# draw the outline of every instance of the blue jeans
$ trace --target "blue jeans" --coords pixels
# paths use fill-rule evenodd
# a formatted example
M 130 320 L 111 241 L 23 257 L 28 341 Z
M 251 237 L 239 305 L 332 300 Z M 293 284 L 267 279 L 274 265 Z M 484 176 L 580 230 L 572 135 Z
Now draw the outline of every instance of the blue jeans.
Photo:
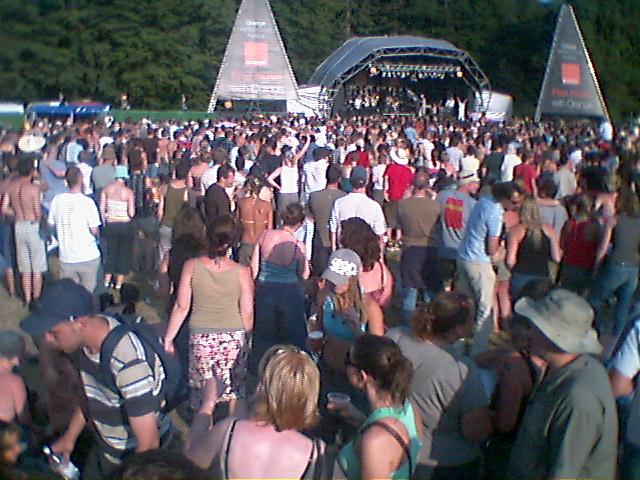
M 510 292 L 511 298 L 515 300 L 519 295 L 523 287 L 527 285 L 530 281 L 537 280 L 541 280 L 548 279 L 548 276 L 543 276 L 524 273 L 516 272 L 512 272 L 512 275 L 510 279 Z
M 306 341 L 306 327 L 305 304 L 304 296 L 301 287 L 297 284 L 266 282 L 257 281 L 255 295 L 255 306 L 253 338 L 253 347 L 249 359 L 249 370 L 252 374 L 257 375 L 259 361 L 267 350 L 276 344 L 291 344 L 301 349 L 305 349 Z
M 622 458 L 620 464 L 620 480 L 635 480 L 640 478 L 640 448 L 630 442 L 625 440 L 622 446 Z
M 432 298 L 437 294 L 427 289 L 421 289 L 408 287 L 404 287 L 402 291 L 402 309 L 401 324 L 410 328 L 412 313 L 415 311 L 417 303 L 419 291 L 422 290 L 422 298 L 425 303 L 430 302 Z
M 609 299 L 612 295 L 617 294 L 617 301 L 613 333 L 616 337 L 622 332 L 628 320 L 632 299 L 638 284 L 639 267 L 635 265 L 618 264 L 607 262 L 604 267 L 598 278 L 589 298 L 589 302 L 594 309 L 596 316 L 596 326 L 600 332 L 603 327 L 600 308 L 603 302 Z

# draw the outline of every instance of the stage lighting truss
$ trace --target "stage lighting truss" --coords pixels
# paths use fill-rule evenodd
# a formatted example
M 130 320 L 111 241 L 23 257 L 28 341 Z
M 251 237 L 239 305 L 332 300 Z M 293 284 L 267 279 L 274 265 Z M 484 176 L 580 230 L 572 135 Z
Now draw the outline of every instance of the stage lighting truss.
M 450 64 L 434 64 L 430 65 L 420 64 L 397 64 L 383 63 L 381 64 L 370 64 L 368 70 L 369 76 L 392 79 L 393 78 L 406 79 L 414 81 L 429 79 L 434 80 L 450 78 L 462 78 L 464 74 L 461 66 Z

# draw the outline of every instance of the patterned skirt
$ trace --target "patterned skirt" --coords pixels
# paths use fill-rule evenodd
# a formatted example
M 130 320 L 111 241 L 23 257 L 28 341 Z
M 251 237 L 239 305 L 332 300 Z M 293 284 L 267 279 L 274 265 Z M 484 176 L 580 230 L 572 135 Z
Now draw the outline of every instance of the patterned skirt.
M 199 408 L 202 401 L 203 389 L 207 380 L 216 376 L 223 381 L 226 387 L 219 400 L 226 401 L 233 399 L 241 399 L 245 397 L 246 389 L 247 360 L 248 356 L 248 343 L 244 330 L 238 330 L 229 332 L 199 334 L 201 333 L 191 333 L 189 339 L 189 385 L 191 389 L 190 406 L 195 409 Z

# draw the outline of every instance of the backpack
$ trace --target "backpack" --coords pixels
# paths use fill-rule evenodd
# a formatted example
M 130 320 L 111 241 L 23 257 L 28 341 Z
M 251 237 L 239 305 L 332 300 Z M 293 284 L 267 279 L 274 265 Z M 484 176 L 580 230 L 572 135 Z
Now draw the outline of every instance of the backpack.
M 179 358 L 167 353 L 156 330 L 140 316 L 136 316 L 132 314 L 123 314 L 114 316 L 121 324 L 111 330 L 101 345 L 100 354 L 100 369 L 107 388 L 115 393 L 119 393 L 110 364 L 115 349 L 124 336 L 130 333 L 134 333 L 142 343 L 147 361 L 153 372 L 153 367 L 150 362 L 156 354 L 159 358 L 165 373 L 165 378 L 163 388 L 165 404 L 159 411 L 168 413 L 177 407 L 188 395 L 187 379 L 183 371 Z

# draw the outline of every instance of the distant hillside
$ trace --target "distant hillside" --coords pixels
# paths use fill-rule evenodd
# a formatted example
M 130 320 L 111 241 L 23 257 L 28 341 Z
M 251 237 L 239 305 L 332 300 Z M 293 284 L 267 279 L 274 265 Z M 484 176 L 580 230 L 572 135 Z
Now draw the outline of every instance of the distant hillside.
M 56 98 L 60 91 L 69 99 L 86 97 L 115 103 L 122 92 L 129 92 L 131 105 L 142 108 L 179 108 L 182 92 L 188 97 L 191 109 L 205 108 L 230 33 L 238 3 L 233 0 L 157 0 L 153 3 L 134 0 L 3 0 L 0 6 L 0 100 Z M 490 78 L 495 89 L 512 93 L 516 99 L 516 109 L 522 114 L 532 114 L 541 81 L 559 7 L 559 1 L 513 0 L 310 0 L 272 0 L 272 6 L 299 83 L 305 83 L 318 65 L 345 40 L 353 36 L 411 34 L 443 38 L 470 52 Z M 612 114 L 619 119 L 631 112 L 640 110 L 640 57 L 634 49 L 640 44 L 637 0 L 574 0 L 576 12 L 599 75 L 602 88 Z

